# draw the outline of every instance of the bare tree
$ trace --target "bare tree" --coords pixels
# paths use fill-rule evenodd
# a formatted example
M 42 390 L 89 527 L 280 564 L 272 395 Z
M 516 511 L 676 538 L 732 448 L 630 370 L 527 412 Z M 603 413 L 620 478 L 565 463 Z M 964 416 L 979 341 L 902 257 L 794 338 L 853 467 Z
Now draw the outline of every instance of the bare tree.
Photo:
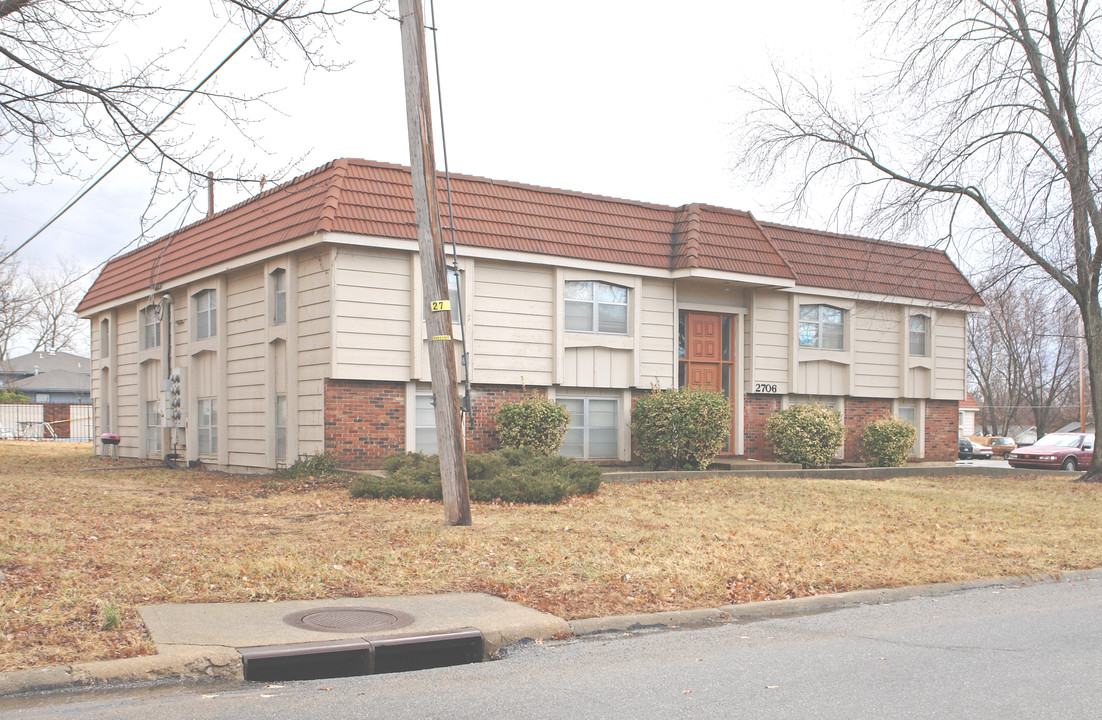
M 34 311 L 33 293 L 19 263 L 9 261 L 8 263 L 0 264 L 0 361 L 8 359 L 10 352 L 18 340 L 28 328 Z M 0 254 L 3 254 L 4 246 L 0 244 Z
M 754 93 L 761 107 L 753 133 L 752 159 L 766 170 L 794 157 L 808 169 L 796 198 L 821 179 L 841 180 L 856 207 L 868 202 L 877 220 L 898 228 L 942 217 L 947 238 L 958 237 L 967 230 L 998 238 L 1015 253 L 1007 275 L 1017 267 L 1039 267 L 1074 301 L 1085 327 L 1093 415 L 1102 416 L 1102 313 L 1099 302 L 1099 276 L 1102 263 L 1102 211 L 1098 196 L 1098 174 L 1091 164 L 1102 140 L 1102 96 L 1099 11 L 1087 0 L 876 0 L 869 5 L 877 13 L 874 26 L 885 32 L 895 65 L 872 93 L 838 104 L 827 89 L 778 73 L 777 90 Z M 1102 482 L 1102 453 L 1096 453 L 1086 478 Z
M 84 275 L 73 261 L 60 260 L 58 270 L 50 272 L 42 271 L 29 273 L 29 283 L 34 292 L 33 307 L 28 323 L 28 342 L 33 350 L 73 350 L 83 343 L 83 334 L 88 330 L 87 326 L 74 312 L 87 286 L 77 281 Z
M 13 155 L 25 164 L 26 172 L 17 177 L 0 178 L 0 190 L 10 190 L 18 183 L 35 183 L 43 173 L 88 177 L 89 160 L 101 161 L 104 154 L 134 158 L 159 176 L 173 171 L 204 180 L 214 164 L 223 163 L 215 178 L 240 181 L 241 175 L 221 175 L 227 166 L 217 149 L 190 137 L 173 114 L 181 102 L 205 103 L 243 131 L 241 112 L 246 104 L 259 98 L 213 90 L 171 64 L 171 49 L 147 58 L 103 51 L 116 27 L 140 26 L 158 11 L 156 5 L 120 0 L 0 0 L 0 156 Z M 377 13 L 383 0 L 210 0 L 209 4 L 194 3 L 196 13 L 205 9 L 221 20 L 242 27 L 241 35 L 266 62 L 279 62 L 290 48 L 311 66 L 333 69 L 323 53 L 323 41 L 344 17 Z
M 1074 397 L 1078 390 L 1078 315 L 1062 293 L 1054 292 L 1051 282 L 1029 281 L 1019 277 L 1012 282 L 1001 276 L 983 293 L 986 310 L 970 319 L 968 329 L 968 373 L 977 397 L 982 403 L 980 416 L 984 427 L 996 435 L 1007 435 L 1012 424 L 1032 421 L 1039 435 L 1057 426 L 1069 417 L 1078 400 Z

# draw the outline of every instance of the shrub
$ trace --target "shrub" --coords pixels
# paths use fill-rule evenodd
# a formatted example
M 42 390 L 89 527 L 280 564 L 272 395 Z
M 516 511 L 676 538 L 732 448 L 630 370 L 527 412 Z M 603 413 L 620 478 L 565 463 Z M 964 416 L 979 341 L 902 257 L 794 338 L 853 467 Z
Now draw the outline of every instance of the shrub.
M 337 471 L 338 465 L 336 461 L 329 453 L 316 452 L 311 455 L 300 455 L 292 465 L 277 472 L 277 476 L 287 478 L 322 477 L 332 474 Z
M 697 389 L 661 390 L 654 388 L 651 393 L 637 400 L 631 414 L 631 429 L 635 443 L 634 451 L 650 468 L 690 468 L 703 470 L 723 448 L 730 436 L 731 416 L 730 401 L 721 393 Z
M 542 396 L 534 395 L 520 402 L 503 404 L 494 415 L 498 437 L 503 447 L 510 448 L 531 448 L 547 455 L 557 452 L 560 448 L 569 425 L 570 415 L 566 408 Z
M 826 468 L 844 442 L 845 430 L 840 414 L 830 407 L 815 404 L 793 406 L 773 414 L 767 421 L 766 436 L 773 446 L 775 455 L 784 462 L 800 463 L 804 468 Z
M 593 465 L 558 456 L 548 455 L 530 448 L 508 448 L 492 453 L 467 455 L 467 469 L 470 500 L 478 502 L 494 501 L 548 504 L 558 503 L 568 496 L 596 493 L 600 484 L 600 469 Z M 387 458 L 383 465 L 388 475 L 384 478 L 363 476 L 353 482 L 351 490 L 353 497 L 386 498 L 402 497 L 440 500 L 442 496 L 438 457 L 412 453 L 398 453 Z
M 900 467 L 904 465 L 916 438 L 916 429 L 911 423 L 894 417 L 886 416 L 870 422 L 865 426 L 863 440 L 864 450 L 872 465 L 879 467 Z
M 29 397 L 21 392 L 5 390 L 0 390 L 0 403 L 20 403 L 29 402 Z

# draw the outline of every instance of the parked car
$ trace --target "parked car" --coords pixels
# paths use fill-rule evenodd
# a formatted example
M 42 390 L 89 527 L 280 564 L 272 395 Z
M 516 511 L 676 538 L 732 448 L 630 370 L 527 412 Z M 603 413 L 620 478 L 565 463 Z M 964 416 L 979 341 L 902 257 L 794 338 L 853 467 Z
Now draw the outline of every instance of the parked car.
M 958 458 L 963 460 L 974 459 L 992 459 L 992 450 L 990 447 L 976 443 L 965 437 L 960 437 L 958 447 Z
M 994 455 L 1000 455 L 1004 458 L 1017 448 L 1017 444 L 1012 438 L 1006 437 L 992 437 L 989 444 Z
M 1031 446 L 1016 449 L 1007 456 L 1009 466 L 1074 471 L 1088 467 L 1093 456 L 1094 435 L 1081 433 L 1052 433 L 1044 436 Z

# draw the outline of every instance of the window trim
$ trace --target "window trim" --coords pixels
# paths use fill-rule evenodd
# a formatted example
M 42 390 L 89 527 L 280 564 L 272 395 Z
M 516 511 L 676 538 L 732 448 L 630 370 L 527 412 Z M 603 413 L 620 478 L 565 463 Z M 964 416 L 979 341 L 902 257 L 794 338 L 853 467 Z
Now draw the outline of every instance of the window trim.
M 846 350 L 847 344 L 846 329 L 847 313 L 846 309 L 826 303 L 800 303 L 797 308 L 797 326 L 796 331 L 798 347 L 802 349 L 811 349 L 836 352 Z M 839 347 L 826 347 L 822 341 L 825 335 L 823 328 L 828 325 L 840 327 L 841 343 Z M 815 325 L 815 343 L 804 343 L 802 329 L 804 325 Z M 840 321 L 836 323 L 826 323 L 823 318 L 824 309 L 836 310 L 840 315 Z M 815 308 L 817 312 L 817 319 L 813 321 L 803 319 L 804 310 Z
M 591 280 L 565 280 L 563 288 L 564 296 L 564 328 L 566 332 L 626 337 L 631 335 L 631 290 L 629 286 L 617 284 L 603 280 Z M 624 307 L 624 331 L 618 331 L 602 330 L 600 323 L 600 306 Z M 590 324 L 590 329 L 571 328 L 569 324 L 570 318 L 565 308 L 571 303 L 591 305 Z M 598 300 L 598 289 L 599 285 L 624 291 L 625 298 L 624 303 Z M 588 285 L 592 288 L 590 300 L 577 300 L 566 297 L 566 289 L 572 285 Z
M 921 398 L 900 398 L 893 401 L 892 410 L 893 417 L 900 419 L 899 413 L 902 408 L 907 407 L 914 409 L 916 434 L 915 444 L 908 456 L 909 458 L 920 459 L 924 457 L 925 451 L 924 437 L 925 433 L 925 400 Z M 958 423 L 958 436 L 960 428 Z
M 196 419 L 196 451 L 199 456 L 216 456 L 218 452 L 218 410 L 216 397 L 203 397 L 197 398 Z M 203 404 L 208 403 L 208 424 L 203 424 Z M 205 431 L 207 435 L 207 447 L 204 449 L 203 435 Z
M 268 317 L 269 326 L 274 327 L 286 326 L 287 322 L 287 313 L 288 281 L 286 267 L 275 267 L 269 273 L 269 278 L 271 290 L 270 299 L 270 309 Z M 279 318 L 282 311 L 282 319 Z
M 111 357 L 110 348 L 110 319 L 105 317 L 100 320 L 100 359 L 107 359 Z
M 141 322 L 140 345 L 140 350 L 153 350 L 161 347 L 161 323 L 157 312 L 158 306 L 150 304 L 141 309 L 139 314 Z M 152 331 L 154 342 L 151 343 L 149 336 Z
M 287 461 L 287 452 L 288 448 L 287 435 L 288 398 L 286 393 L 278 393 L 274 395 L 273 412 L 273 428 L 274 432 L 273 443 L 273 452 L 277 463 Z M 280 412 L 282 403 L 282 417 Z
M 908 315 L 907 322 L 908 344 L 908 352 L 909 356 L 914 357 L 928 358 L 930 355 L 930 333 L 931 325 L 930 316 L 919 313 Z M 916 332 L 911 323 L 916 320 L 922 320 L 923 326 L 921 331 L 922 341 L 922 352 L 915 352 L 915 344 Z
M 583 401 L 583 423 L 581 427 L 582 433 L 582 456 L 565 456 L 583 460 L 618 460 L 621 452 L 621 435 L 620 431 L 621 419 L 621 401 L 619 397 L 597 395 L 557 394 L 553 401 L 557 404 L 564 405 L 563 401 Z M 590 415 L 589 405 L 592 400 L 601 401 L 608 401 L 614 403 L 615 422 L 612 427 L 616 432 L 616 446 L 613 455 L 596 457 L 590 454 L 590 439 L 589 435 L 591 428 L 589 419 Z M 567 433 L 573 428 L 568 428 Z
M 213 288 L 207 288 L 196 292 L 193 296 L 193 309 L 195 314 L 194 329 L 194 336 L 196 340 L 208 340 L 218 336 L 218 304 L 217 291 Z M 204 298 L 210 298 L 210 306 L 205 309 L 200 308 Z M 205 325 L 200 326 L 200 316 L 206 316 Z M 200 334 L 204 329 L 209 334 Z
M 145 451 L 147 455 L 154 453 L 160 454 L 162 451 L 162 439 L 161 435 L 162 425 L 160 407 L 161 403 L 157 400 L 146 400 L 144 404 L 144 418 L 146 438 L 145 439 Z M 150 420 L 156 417 L 157 421 L 156 425 L 150 424 Z

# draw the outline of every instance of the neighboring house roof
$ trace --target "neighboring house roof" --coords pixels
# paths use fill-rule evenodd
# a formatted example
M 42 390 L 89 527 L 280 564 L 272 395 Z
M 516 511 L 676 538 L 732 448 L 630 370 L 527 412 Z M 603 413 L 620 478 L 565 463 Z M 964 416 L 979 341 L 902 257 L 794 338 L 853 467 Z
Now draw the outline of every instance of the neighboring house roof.
M 1062 433 L 1072 433 L 1085 432 L 1080 429 L 1080 423 L 1076 420 L 1053 432 Z M 1089 433 L 1095 432 L 1095 424 L 1092 422 L 1088 422 L 1086 432 Z
M 697 204 L 671 207 L 461 175 L 450 176 L 457 243 L 468 246 L 663 269 L 697 268 L 752 275 L 817 287 L 895 295 L 952 303 L 983 305 L 965 278 L 942 251 L 758 222 L 747 212 Z M 110 261 L 79 305 L 78 312 L 250 253 L 322 231 L 401 239 L 417 239 L 409 167 L 342 158 Z M 448 200 L 441 174 L 439 193 L 443 223 L 448 223 Z
M 75 373 L 63 370 L 52 370 L 11 382 L 8 386 L 11 390 L 26 392 L 59 392 L 90 393 L 90 376 L 86 373 Z
M 969 411 L 980 411 L 980 406 L 971 393 L 966 393 L 966 397 L 964 401 L 960 403 L 959 408 L 960 410 Z
M 57 370 L 79 373 L 90 373 L 91 362 L 89 358 L 62 351 L 53 352 L 43 351 L 36 351 L 24 355 L 0 361 L 0 373 L 32 375 L 36 372 L 42 373 Z

